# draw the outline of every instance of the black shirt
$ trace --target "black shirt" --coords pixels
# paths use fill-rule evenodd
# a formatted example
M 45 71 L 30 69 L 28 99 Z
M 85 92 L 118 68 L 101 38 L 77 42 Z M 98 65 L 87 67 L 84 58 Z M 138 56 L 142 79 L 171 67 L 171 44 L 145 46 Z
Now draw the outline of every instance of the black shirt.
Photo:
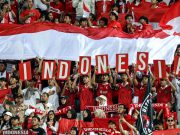
M 31 128 L 31 132 L 34 133 L 36 133 L 38 135 L 46 135 L 45 130 L 43 128 L 39 127 L 35 129 Z

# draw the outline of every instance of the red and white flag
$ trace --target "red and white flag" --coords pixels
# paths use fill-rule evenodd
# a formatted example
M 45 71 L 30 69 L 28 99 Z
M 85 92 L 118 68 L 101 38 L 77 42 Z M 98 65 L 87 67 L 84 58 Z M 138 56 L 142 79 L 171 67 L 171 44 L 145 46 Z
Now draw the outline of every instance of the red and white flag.
M 159 22 L 160 27 L 164 28 L 165 29 L 171 29 L 169 30 L 164 31 L 169 34 L 171 34 L 180 35 L 180 24 L 179 26 L 180 22 L 180 1 L 177 2 L 173 5 L 171 7 L 167 12 L 168 13 L 165 13 L 161 19 L 160 24 Z
M 53 78 L 55 75 L 56 64 L 55 61 L 43 61 L 42 70 L 42 78 L 43 80 L 47 80 Z
M 61 80 L 67 80 L 70 75 L 71 63 L 71 61 L 67 61 L 59 60 L 58 65 L 58 69 L 56 79 Z
M 90 11 L 85 3 L 85 1 L 83 1 L 83 17 L 89 17 Z
M 175 75 L 180 76 L 180 57 L 179 56 L 175 56 L 174 59 L 174 71 Z
M 19 63 L 19 68 L 20 80 L 24 81 L 25 80 L 31 80 L 32 78 L 31 69 L 31 65 L 30 61 L 27 62 Z

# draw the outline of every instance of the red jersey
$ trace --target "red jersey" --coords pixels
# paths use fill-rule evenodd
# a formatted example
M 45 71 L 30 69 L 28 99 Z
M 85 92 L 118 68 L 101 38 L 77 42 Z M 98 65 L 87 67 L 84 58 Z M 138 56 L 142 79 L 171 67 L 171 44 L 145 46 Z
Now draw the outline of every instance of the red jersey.
M 69 90 L 71 89 L 65 88 L 65 92 L 64 95 L 67 96 L 68 96 L 68 98 L 70 105 L 74 105 L 75 103 L 76 93 L 72 91 Z
M 103 95 L 107 97 L 107 104 L 110 105 L 112 104 L 112 91 L 111 84 L 109 83 L 104 84 L 100 83 L 96 84 L 98 85 L 97 88 L 96 96 L 98 96 Z
M 172 91 L 171 86 L 167 86 L 163 88 L 161 87 L 157 88 L 157 103 L 167 103 L 171 101 L 172 95 Z
M 93 92 L 92 92 L 90 88 L 89 88 L 84 85 L 79 85 L 79 93 L 78 93 L 80 100 L 80 109 L 81 111 L 85 109 L 87 105 L 88 106 L 93 106 L 94 104 Z
M 59 18 L 59 13 L 63 11 L 64 11 L 64 6 L 62 2 L 60 2 L 57 4 L 53 2 L 50 3 L 50 7 L 51 7 L 56 10 L 52 10 L 56 12 L 52 12 L 53 14 L 54 19 L 55 18 Z
M 117 21 L 112 21 L 108 24 L 108 28 L 116 28 L 118 30 L 122 30 L 121 24 Z
M 119 88 L 118 93 L 119 91 L 118 96 L 118 103 L 119 103 L 126 105 L 128 107 L 132 102 L 132 91 L 130 87 L 130 84 L 128 83 L 124 85 L 122 83 L 118 83 L 120 84 L 117 84 Z
M 70 13 L 76 12 L 75 11 L 72 5 L 72 0 L 65 0 L 65 12 L 67 13 L 71 12 Z
M 20 15 L 20 17 L 24 18 L 26 16 L 30 14 L 34 14 L 34 16 L 31 16 L 30 19 L 30 23 L 32 23 L 36 21 L 40 18 L 40 12 L 36 9 L 30 9 L 32 10 L 27 9 L 23 11 Z
M 96 14 L 98 18 L 101 14 L 102 13 L 109 13 L 111 10 L 113 3 L 114 5 L 114 0 L 96 0 L 95 6 L 96 4 L 95 10 L 96 8 Z
M 135 96 L 139 97 L 138 98 L 138 103 L 142 103 L 144 99 L 145 94 L 147 86 L 145 85 L 139 85 L 135 88 L 134 95 Z

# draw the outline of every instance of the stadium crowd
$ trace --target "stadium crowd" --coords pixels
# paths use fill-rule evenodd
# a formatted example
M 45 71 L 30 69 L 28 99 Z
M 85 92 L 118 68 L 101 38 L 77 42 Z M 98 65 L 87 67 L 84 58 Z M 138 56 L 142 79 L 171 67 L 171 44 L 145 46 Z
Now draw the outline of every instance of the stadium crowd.
M 95 75 L 97 68 L 92 66 L 91 74 L 80 76 L 78 72 L 78 62 L 72 61 L 71 75 L 67 81 L 60 81 L 53 78 L 45 81 L 41 77 L 43 58 L 31 59 L 32 80 L 26 81 L 20 81 L 19 76 L 18 61 L 8 60 L 0 62 L 0 91 L 9 90 L 5 97 L 0 96 L 0 134 L 8 130 L 28 130 L 30 134 L 46 135 L 65 134 L 76 135 L 81 134 L 117 134 L 121 135 L 135 134 L 139 134 L 136 126 L 139 113 L 139 108 L 135 105 L 142 103 L 146 90 L 148 82 L 148 75 L 141 72 L 136 72 L 136 64 L 132 65 L 123 73 L 119 74 L 114 69 L 110 69 L 110 74 Z M 18 24 L 24 24 L 40 22 L 65 23 L 71 25 L 75 25 L 82 28 L 86 28 L 90 27 L 101 28 L 108 27 L 122 30 L 127 33 L 132 34 L 147 29 L 153 29 L 146 16 L 141 16 L 136 23 L 133 13 L 133 8 L 146 5 L 150 8 L 162 8 L 170 6 L 176 2 L 176 0 L 171 0 L 168 5 L 160 0 L 152 0 L 149 3 L 143 0 L 135 0 L 131 2 L 123 0 L 114 0 L 100 1 L 86 0 L 85 3 L 81 0 L 55 0 L 51 1 L 47 0 L 22 0 L 18 1 L 14 0 L 4 1 L 0 1 L 0 19 L 1 23 Z M 154 104 L 158 103 L 162 106 L 153 109 L 153 131 L 161 130 L 176 129 L 178 124 L 180 125 L 180 98 L 179 77 L 174 75 L 173 64 L 167 67 L 167 77 L 159 80 L 153 74 L 153 65 L 150 65 L 148 70 L 151 74 L 151 84 L 152 100 Z M 108 111 L 99 108 L 93 109 L 87 106 L 96 106 L 103 107 L 117 105 L 114 111 Z M 126 13 L 124 20 L 126 24 L 122 25 L 118 15 Z M 95 129 L 86 133 L 83 128 L 95 127 Z M 175 55 L 180 56 L 180 44 L 176 50 Z M 109 133 L 99 129 L 103 125 L 103 129 L 111 129 Z M 102 17 L 102 13 L 107 13 L 109 17 Z M 100 127 L 93 125 L 99 123 Z
M 160 0 L 151 0 L 149 3 L 144 0 L 136 0 L 132 1 L 120 0 L 109 0 L 105 1 L 97 0 L 99 1 L 91 0 L 85 0 L 87 1 L 79 0 L 21 0 L 20 1 L 14 0 L 8 0 L 6 1 L 2 0 L 0 4 L 0 23 L 19 24 L 26 24 L 38 22 L 50 22 L 58 24 L 59 23 L 65 23 L 70 25 L 74 25 L 78 26 L 82 28 L 94 27 L 101 28 L 107 27 L 119 29 L 131 34 L 140 31 L 144 29 L 152 29 L 152 27 L 149 23 L 148 17 L 144 16 L 137 17 L 134 13 L 135 8 L 154 9 L 163 9 L 169 7 L 174 4 L 177 0 L 171 0 L 168 4 Z M 120 17 L 123 13 L 126 16 Z

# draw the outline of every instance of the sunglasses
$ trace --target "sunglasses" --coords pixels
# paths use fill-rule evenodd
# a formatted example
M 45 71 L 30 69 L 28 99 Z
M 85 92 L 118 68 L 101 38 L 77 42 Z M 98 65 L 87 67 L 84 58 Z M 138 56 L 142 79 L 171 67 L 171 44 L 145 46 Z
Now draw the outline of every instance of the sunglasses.
M 173 122 L 175 120 L 169 119 L 171 120 L 166 120 L 169 122 Z

